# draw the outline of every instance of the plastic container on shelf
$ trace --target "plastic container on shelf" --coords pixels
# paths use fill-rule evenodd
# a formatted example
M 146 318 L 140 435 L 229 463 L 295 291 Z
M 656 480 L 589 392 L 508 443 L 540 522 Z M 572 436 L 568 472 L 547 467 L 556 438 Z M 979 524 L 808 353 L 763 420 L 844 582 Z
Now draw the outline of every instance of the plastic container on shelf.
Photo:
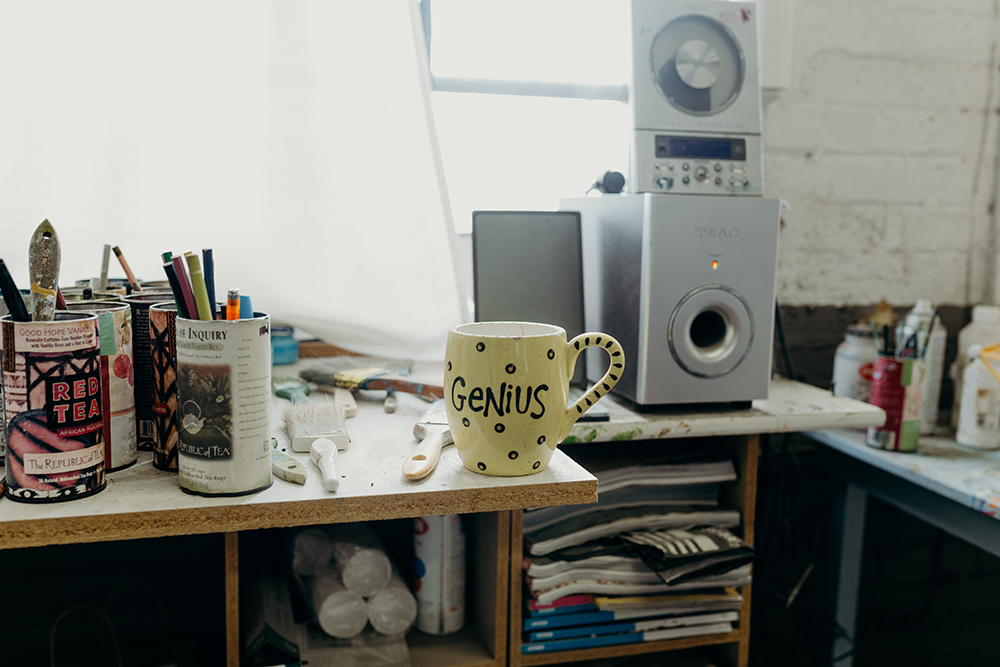
M 1000 306 L 978 305 L 973 308 L 971 322 L 959 331 L 957 338 L 959 352 L 955 361 L 951 366 L 949 374 L 954 383 L 954 398 L 951 416 L 951 427 L 957 431 L 959 424 L 959 419 L 963 389 L 963 374 L 969 359 L 965 353 L 971 345 L 976 344 L 984 346 L 1000 341 Z
M 860 324 L 853 324 L 848 326 L 844 341 L 837 347 L 833 369 L 833 391 L 835 395 L 847 397 L 869 402 L 871 395 L 872 373 L 876 356 L 876 348 L 871 328 Z
M 984 346 L 973 344 L 966 350 L 966 364 L 963 374 L 963 390 L 961 399 L 959 425 L 956 435 L 956 441 L 959 445 L 979 450 L 1000 450 L 1000 379 L 985 365 L 991 361 L 980 356 Z
M 298 359 L 298 342 L 294 335 L 294 329 L 292 326 L 280 324 L 272 324 L 271 329 L 271 335 L 272 365 L 285 365 L 295 363 Z
M 896 331 L 896 347 L 900 350 L 911 336 L 915 336 L 919 345 L 921 332 L 930 332 L 924 347 L 924 364 L 926 371 L 921 381 L 924 404 L 920 422 L 920 435 L 934 434 L 937 427 L 941 386 L 943 375 L 945 351 L 947 340 L 947 331 L 930 300 L 918 300 L 913 309 L 906 315 Z

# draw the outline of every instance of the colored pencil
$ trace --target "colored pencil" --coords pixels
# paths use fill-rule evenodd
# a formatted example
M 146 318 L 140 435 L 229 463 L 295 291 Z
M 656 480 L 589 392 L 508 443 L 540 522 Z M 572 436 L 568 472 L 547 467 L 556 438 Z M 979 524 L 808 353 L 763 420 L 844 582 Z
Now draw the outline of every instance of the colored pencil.
M 240 294 L 240 319 L 251 319 L 254 317 L 254 313 L 250 296 Z
M 141 285 L 133 273 L 118 246 L 114 246 L 112 249 L 125 273 L 126 277 L 134 292 L 141 292 L 142 290 Z
M 201 266 L 199 257 L 192 252 L 184 252 L 184 258 L 188 265 L 190 281 L 195 300 L 199 320 L 209 320 L 214 319 L 212 316 L 212 309 L 209 303 L 206 286 Z
M 208 319 L 216 319 L 216 301 L 213 252 L 211 248 L 204 248 L 202 251 L 202 268 L 209 306 L 211 311 L 211 317 Z
M 19 290 L 14 282 L 12 277 L 4 261 L 0 258 L 0 291 L 10 313 L 12 319 L 15 321 L 25 322 L 30 321 L 30 316 Z
M 171 261 L 165 261 L 163 264 L 164 271 L 170 284 L 174 297 L 175 302 L 179 315 L 184 318 L 190 319 L 183 293 L 174 267 Z
M 188 314 L 188 319 L 198 319 L 197 314 L 197 309 L 185 266 L 182 256 L 173 256 L 171 262 L 174 267 L 176 276 L 181 289 Z

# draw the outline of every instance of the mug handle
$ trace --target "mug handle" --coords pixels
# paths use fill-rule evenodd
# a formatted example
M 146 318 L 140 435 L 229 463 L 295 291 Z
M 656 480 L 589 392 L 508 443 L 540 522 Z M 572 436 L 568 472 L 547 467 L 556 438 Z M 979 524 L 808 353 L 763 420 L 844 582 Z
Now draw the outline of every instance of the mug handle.
M 624 367 L 624 351 L 619 342 L 610 335 L 594 332 L 581 334 L 567 343 L 569 353 L 566 370 L 568 379 L 572 377 L 580 353 L 587 347 L 600 347 L 610 355 L 610 365 L 604 376 L 588 389 L 567 411 L 559 430 L 557 444 L 562 442 L 578 419 L 595 403 L 615 386 L 621 377 Z

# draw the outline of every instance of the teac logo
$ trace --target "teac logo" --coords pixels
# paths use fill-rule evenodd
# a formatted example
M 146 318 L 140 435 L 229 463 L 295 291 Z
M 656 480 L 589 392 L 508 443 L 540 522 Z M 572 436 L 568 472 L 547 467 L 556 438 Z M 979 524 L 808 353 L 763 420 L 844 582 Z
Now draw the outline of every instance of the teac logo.
M 739 235 L 739 229 L 736 227 L 731 227 L 727 228 L 723 227 L 695 227 L 695 233 L 701 238 L 737 238 Z

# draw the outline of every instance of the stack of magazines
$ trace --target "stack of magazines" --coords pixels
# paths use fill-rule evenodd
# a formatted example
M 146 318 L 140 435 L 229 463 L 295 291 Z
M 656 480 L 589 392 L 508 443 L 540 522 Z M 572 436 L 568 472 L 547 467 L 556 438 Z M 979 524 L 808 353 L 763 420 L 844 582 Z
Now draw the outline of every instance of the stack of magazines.
M 645 465 L 598 472 L 598 504 L 543 508 L 524 512 L 526 614 L 522 652 L 529 653 L 565 650 L 730 632 L 738 621 L 742 598 L 736 589 L 749 583 L 753 550 L 729 530 L 740 525 L 739 511 L 718 508 L 719 484 L 737 479 L 731 460 Z

